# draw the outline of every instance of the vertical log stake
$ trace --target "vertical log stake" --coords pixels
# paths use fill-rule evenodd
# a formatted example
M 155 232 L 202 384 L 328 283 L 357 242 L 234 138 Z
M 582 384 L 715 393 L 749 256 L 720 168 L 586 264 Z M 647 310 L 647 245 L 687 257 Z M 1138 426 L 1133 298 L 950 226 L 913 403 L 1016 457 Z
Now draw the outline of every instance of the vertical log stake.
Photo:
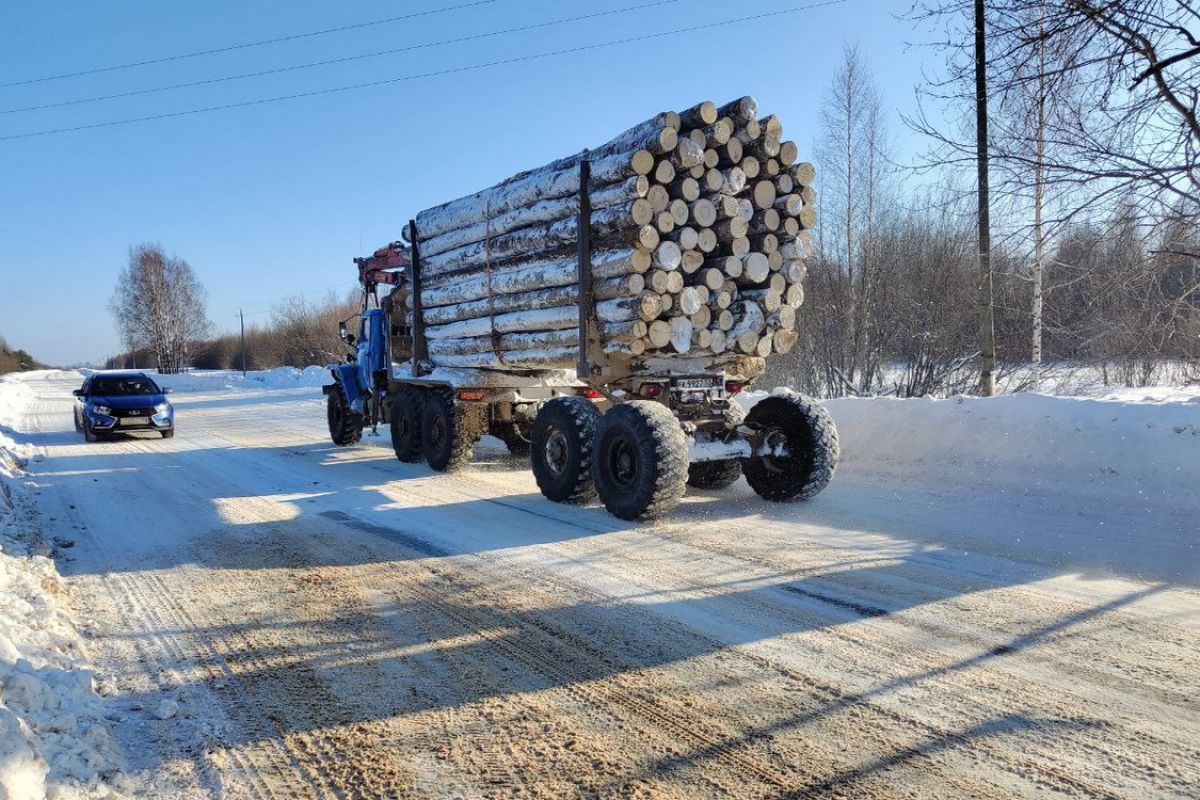
M 428 352 L 423 318 L 421 282 L 421 270 L 419 248 L 415 219 L 409 221 L 409 235 L 412 255 L 410 268 L 411 272 L 413 321 L 412 332 L 413 339 L 412 366 L 412 374 L 416 377 L 427 374 L 428 370 L 426 364 L 428 357 Z

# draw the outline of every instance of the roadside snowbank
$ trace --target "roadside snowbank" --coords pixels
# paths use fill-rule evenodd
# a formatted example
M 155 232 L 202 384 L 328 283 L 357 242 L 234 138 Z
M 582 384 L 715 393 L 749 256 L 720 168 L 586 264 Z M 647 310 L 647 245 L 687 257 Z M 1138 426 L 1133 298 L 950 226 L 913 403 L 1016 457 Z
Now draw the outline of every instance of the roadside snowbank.
M 826 403 L 838 427 L 844 466 L 856 474 L 875 475 L 933 485 L 945 484 L 1064 495 L 1130 507 L 1200 509 L 1200 388 L 1168 390 L 1130 390 L 1104 399 L 1021 394 L 985 398 L 959 397 L 947 399 L 841 398 Z M 768 393 L 750 392 L 738 397 L 747 410 Z
M 93 691 L 93 673 L 88 667 L 83 644 L 73 624 L 59 576 L 51 559 L 32 553 L 35 543 L 27 524 L 29 499 L 17 473 L 26 456 L 7 434 L 0 433 L 0 799 L 17 800 L 104 798 L 116 796 L 111 784 L 119 780 L 120 758 L 111 741 L 105 719 L 105 702 Z M 19 390 L 14 382 L 0 379 L 0 408 L 6 416 L 2 424 L 9 427 Z
M 35 448 L 28 444 L 16 442 L 13 437 L 19 412 L 33 397 L 31 390 L 22 382 L 13 379 L 12 375 L 0 376 L 0 519 L 5 515 L 5 503 L 11 490 L 8 485 L 12 477 L 32 456 Z

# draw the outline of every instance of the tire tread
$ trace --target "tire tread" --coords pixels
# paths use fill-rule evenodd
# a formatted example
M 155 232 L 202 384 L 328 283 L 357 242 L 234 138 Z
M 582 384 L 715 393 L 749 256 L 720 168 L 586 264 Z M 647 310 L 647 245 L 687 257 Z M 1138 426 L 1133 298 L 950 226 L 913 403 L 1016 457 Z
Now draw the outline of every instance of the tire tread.
M 539 411 L 539 417 L 544 413 L 552 416 L 559 407 L 569 415 L 575 428 L 576 442 L 579 448 L 578 471 L 573 487 L 564 495 L 560 495 L 552 488 L 543 485 L 541 477 L 535 468 L 534 473 L 540 489 L 547 498 L 559 502 L 574 504 L 585 504 L 597 495 L 592 476 L 592 453 L 601 416 L 594 403 L 586 398 L 575 396 L 560 396 L 547 401 Z M 538 455 L 531 452 L 531 460 Z
M 601 488 L 601 498 L 609 512 L 623 519 L 647 520 L 661 517 L 675 508 L 685 494 L 689 468 L 687 440 L 678 420 L 667 406 L 656 401 L 636 400 L 622 403 L 609 410 L 602 420 L 597 437 L 598 443 L 606 425 L 629 424 L 635 434 L 649 438 L 653 443 L 654 480 L 650 493 L 640 508 L 626 505 L 628 498 L 619 496 L 606 496 L 602 479 L 595 480 Z M 602 468 L 598 451 L 593 456 L 593 478 L 601 475 Z
M 404 463 L 418 463 L 426 458 L 422 446 L 421 429 L 424 397 L 422 389 L 407 387 L 399 390 L 391 405 L 389 425 L 392 435 L 393 449 L 398 460 Z M 396 434 L 395 422 L 398 414 L 405 414 L 409 417 L 410 429 L 413 433 L 408 442 L 398 442 Z
M 751 487 L 764 499 L 777 502 L 788 502 L 809 500 L 826 488 L 833 478 L 840 456 L 840 445 L 834 421 L 823 405 L 814 399 L 795 392 L 778 392 L 760 402 L 765 409 L 769 403 L 777 408 L 784 403 L 800 416 L 807 427 L 812 461 L 807 471 L 792 475 L 768 472 L 756 465 L 756 459 L 745 459 L 744 472 Z M 757 406 L 750 413 L 748 421 L 754 425 Z
M 362 426 L 362 415 L 354 413 L 350 408 L 349 402 L 341 385 L 337 383 L 336 390 L 328 395 L 327 406 L 327 417 L 332 441 L 339 446 L 347 446 L 355 444 L 361 441 L 363 431 Z M 334 403 L 341 403 L 345 411 L 340 425 L 336 430 L 333 421 L 332 409 Z

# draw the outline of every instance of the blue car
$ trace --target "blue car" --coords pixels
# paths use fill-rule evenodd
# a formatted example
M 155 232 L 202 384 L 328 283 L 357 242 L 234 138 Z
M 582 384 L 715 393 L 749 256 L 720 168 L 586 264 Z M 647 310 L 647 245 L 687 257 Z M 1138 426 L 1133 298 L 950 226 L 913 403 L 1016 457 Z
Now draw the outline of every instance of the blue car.
M 76 398 L 74 413 L 76 429 L 82 432 L 86 441 L 95 442 L 101 436 L 115 432 L 156 431 L 164 438 L 172 438 L 174 434 L 174 409 L 165 396 L 171 390 L 159 386 L 145 374 L 140 372 L 107 372 L 89 376 L 81 388 L 73 391 Z

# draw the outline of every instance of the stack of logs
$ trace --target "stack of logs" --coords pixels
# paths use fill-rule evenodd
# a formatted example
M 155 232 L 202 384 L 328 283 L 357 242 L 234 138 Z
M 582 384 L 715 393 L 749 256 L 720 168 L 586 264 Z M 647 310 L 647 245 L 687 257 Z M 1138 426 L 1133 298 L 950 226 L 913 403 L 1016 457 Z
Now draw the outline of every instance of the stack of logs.
M 815 222 L 812 164 L 797 162 L 797 145 L 782 138 L 782 125 L 775 116 L 759 117 L 756 100 L 746 96 L 720 107 L 707 101 L 680 112 L 665 112 L 634 127 L 604 145 L 519 174 L 485 190 L 417 214 L 416 227 L 422 279 L 421 302 L 430 361 L 441 366 L 527 369 L 570 368 L 579 360 L 577 254 L 580 160 L 590 159 L 591 257 L 596 318 L 605 353 L 613 360 L 688 353 L 717 363 L 729 356 L 765 356 L 789 351 L 796 342 L 795 325 Z M 411 321 L 411 299 L 403 287 L 394 298 L 405 304 Z

